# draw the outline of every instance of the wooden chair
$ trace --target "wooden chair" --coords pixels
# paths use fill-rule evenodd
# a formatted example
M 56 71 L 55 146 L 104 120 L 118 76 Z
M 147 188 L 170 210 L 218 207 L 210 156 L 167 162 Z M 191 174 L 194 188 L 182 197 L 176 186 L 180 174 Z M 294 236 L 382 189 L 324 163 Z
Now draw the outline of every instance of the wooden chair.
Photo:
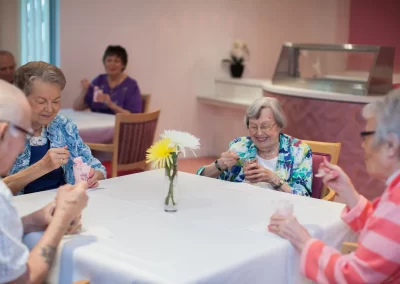
M 315 175 L 318 171 L 319 165 L 323 160 L 325 156 L 331 163 L 336 165 L 338 162 L 341 147 L 341 143 L 334 143 L 311 141 L 304 140 L 302 141 L 309 145 L 313 153 L 313 174 L 312 197 L 330 201 L 334 200 L 336 192 L 323 184 L 321 178 L 316 178 Z
M 344 242 L 342 246 L 341 252 L 343 253 L 341 254 L 348 254 L 355 251 L 358 247 L 358 244 L 356 243 L 348 242 Z
M 117 114 L 116 118 L 113 142 L 112 144 L 86 143 L 90 148 L 90 149 L 103 152 L 112 152 L 111 170 L 112 169 L 111 177 L 117 177 L 119 171 L 127 171 L 135 169 L 147 170 L 146 161 L 146 150 L 152 145 L 154 138 L 158 120 L 160 114 L 160 110 L 158 110 L 150 113 L 132 114 Z
M 149 110 L 151 95 L 149 94 L 143 94 L 141 95 L 142 99 L 142 111 L 143 113 L 147 113 Z

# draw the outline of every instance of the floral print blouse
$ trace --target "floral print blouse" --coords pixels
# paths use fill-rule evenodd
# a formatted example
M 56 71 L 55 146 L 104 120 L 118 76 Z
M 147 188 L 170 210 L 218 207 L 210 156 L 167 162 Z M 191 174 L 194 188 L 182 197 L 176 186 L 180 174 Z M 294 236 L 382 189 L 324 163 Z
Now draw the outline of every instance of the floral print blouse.
M 79 134 L 76 124 L 71 121 L 70 119 L 58 114 L 47 127 L 47 137 L 50 142 L 50 148 L 60 148 L 67 146 L 70 153 L 70 157 L 67 163 L 62 166 L 66 183 L 71 184 L 75 183 L 73 172 L 73 159 L 76 157 L 80 157 L 93 168 L 102 172 L 106 179 L 106 170 L 99 160 L 93 157 L 90 149 L 82 140 Z M 31 147 L 29 141 L 27 141 L 24 150 L 17 158 L 9 174 L 10 175 L 17 173 L 29 167 L 31 152 Z M 23 190 L 17 194 L 23 194 Z
M 310 148 L 307 144 L 296 138 L 280 133 L 280 146 L 275 173 L 290 186 L 292 190 L 292 194 L 307 196 L 311 196 L 312 188 L 312 153 Z M 229 169 L 222 172 L 218 178 L 222 180 L 237 182 L 243 182 L 245 179 L 243 169 L 243 161 L 257 158 L 257 149 L 250 137 L 240 137 L 235 139 L 230 143 L 229 150 L 237 153 L 240 158 L 237 164 Z M 203 166 L 196 172 L 200 176 L 205 167 Z

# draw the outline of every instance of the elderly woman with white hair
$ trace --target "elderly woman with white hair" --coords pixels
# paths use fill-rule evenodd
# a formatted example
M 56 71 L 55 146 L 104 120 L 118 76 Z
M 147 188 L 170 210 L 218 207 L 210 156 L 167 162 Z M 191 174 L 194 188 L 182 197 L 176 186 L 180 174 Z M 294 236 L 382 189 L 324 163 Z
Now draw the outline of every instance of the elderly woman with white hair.
M 55 66 L 44 62 L 30 62 L 17 69 L 14 79 L 14 84 L 24 92 L 32 109 L 32 120 L 33 136 L 27 135 L 24 151 L 17 158 L 8 177 L 3 179 L 14 194 L 27 194 L 57 188 L 65 184 L 75 184 L 75 178 L 73 172 L 73 159 L 79 157 L 91 167 L 88 180 L 88 187 L 93 188 L 98 186 L 98 181 L 106 177 L 105 168 L 98 159 L 94 158 L 88 146 L 84 143 L 79 135 L 77 127 L 70 119 L 58 114 L 61 106 L 61 93 L 67 83 L 62 71 Z
M 248 109 L 245 116 L 245 124 L 249 132 L 249 136 L 237 138 L 230 143 L 229 150 L 221 154 L 221 157 L 211 164 L 200 168 L 197 173 L 200 175 L 235 182 L 241 182 L 245 181 L 268 189 L 272 189 L 294 194 L 306 196 L 311 196 L 312 170 L 312 153 L 310 147 L 298 139 L 285 135 L 282 131 L 286 124 L 286 119 L 278 99 L 267 97 L 263 97 L 255 100 Z
M 301 252 L 301 271 L 308 278 L 319 283 L 399 283 L 400 275 L 400 118 L 400 90 L 396 90 L 383 99 L 367 105 L 363 111 L 363 115 L 367 122 L 365 131 L 361 132 L 365 161 L 368 173 L 372 176 L 385 181 L 387 186 L 382 196 L 371 203 L 358 193 L 348 177 L 341 168 L 326 161 L 319 168 L 325 184 L 336 191 L 345 201 L 347 206 L 342 213 L 342 219 L 358 234 L 358 247 L 355 252 L 348 255 L 342 255 L 334 249 L 328 247 L 320 240 L 312 239 L 305 228 L 292 216 L 283 216 L 276 214 L 271 217 L 269 231 L 277 234 L 290 241 L 297 250 Z

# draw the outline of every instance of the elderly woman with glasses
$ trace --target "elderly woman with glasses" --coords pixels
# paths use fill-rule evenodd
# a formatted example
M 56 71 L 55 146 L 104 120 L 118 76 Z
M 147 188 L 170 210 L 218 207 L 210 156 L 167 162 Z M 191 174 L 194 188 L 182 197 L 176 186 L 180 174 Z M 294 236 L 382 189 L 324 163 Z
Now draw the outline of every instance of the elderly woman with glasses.
M 237 138 L 230 143 L 229 150 L 221 154 L 220 158 L 210 165 L 204 166 L 198 170 L 197 174 L 204 176 L 235 182 L 241 182 L 245 181 L 268 189 L 272 189 L 294 194 L 306 196 L 311 196 L 312 170 L 312 154 L 309 146 L 297 139 L 287 135 L 281 132 L 286 123 L 286 118 L 280 105 L 277 99 L 268 97 L 264 97 L 255 100 L 248 109 L 245 118 L 245 124 L 249 132 L 249 136 Z
M 358 235 L 358 247 L 355 252 L 348 255 L 342 255 L 337 250 L 327 247 L 322 241 L 312 238 L 304 227 L 292 216 L 283 216 L 276 214 L 271 217 L 269 231 L 277 234 L 290 241 L 301 254 L 301 270 L 306 277 L 319 283 L 399 283 L 400 275 L 400 118 L 400 89 L 380 100 L 367 105 L 363 111 L 363 115 L 367 122 L 365 131 L 361 132 L 363 139 L 362 145 L 367 170 L 370 175 L 386 182 L 387 187 L 382 195 L 373 202 L 367 200 L 357 192 L 349 178 L 341 168 L 326 161 L 321 165 L 319 171 L 324 183 L 338 193 L 344 200 L 347 206 L 343 210 L 341 217 Z
M 24 151 L 18 156 L 10 172 L 9 176 L 3 179 L 14 194 L 27 194 L 57 188 L 67 183 L 74 184 L 75 180 L 73 172 L 73 158 L 80 157 L 92 168 L 89 174 L 88 187 L 94 187 L 98 186 L 98 180 L 106 178 L 106 172 L 100 161 L 93 157 L 89 148 L 83 142 L 78 132 L 77 126 L 69 119 L 58 114 L 60 107 L 61 93 L 65 86 L 66 82 L 65 76 L 59 68 L 44 62 L 31 62 L 17 69 L 14 79 L 14 84 L 22 90 L 27 97 L 32 109 L 32 132 L 26 129 L 26 142 Z

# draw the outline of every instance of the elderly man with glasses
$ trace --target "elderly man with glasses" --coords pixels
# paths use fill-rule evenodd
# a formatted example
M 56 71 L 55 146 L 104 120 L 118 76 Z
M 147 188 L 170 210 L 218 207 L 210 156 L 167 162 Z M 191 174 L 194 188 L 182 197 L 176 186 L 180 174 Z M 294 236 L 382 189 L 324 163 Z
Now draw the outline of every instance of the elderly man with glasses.
M 68 185 L 58 188 L 56 200 L 39 210 L 21 218 L 19 217 L 16 209 L 12 203 L 12 193 L 0 178 L 0 283 L 43 283 L 48 273 L 58 245 L 63 236 L 67 233 L 74 233 L 80 229 L 80 215 L 87 203 L 88 198 L 86 194 L 87 184 L 82 182 L 74 187 Z M 7 82 L 0 80 L 0 175 L 5 176 L 12 166 L 19 153 L 24 149 L 26 136 L 32 135 L 31 124 L 31 108 L 23 93 L 17 88 Z M 43 236 L 30 253 L 22 241 L 23 234 L 37 231 L 44 231 Z
M 306 196 L 311 196 L 312 192 L 312 155 L 310 147 L 298 139 L 285 135 L 282 131 L 286 124 L 286 119 L 281 106 L 277 99 L 268 97 L 257 98 L 248 109 L 245 118 L 245 124 L 249 132 L 249 136 L 237 138 L 230 143 L 229 150 L 221 154 L 221 157 L 211 164 L 200 168 L 197 173 L 200 175 L 229 181 L 240 182 L 246 181 L 268 189 L 272 189 L 294 194 Z

